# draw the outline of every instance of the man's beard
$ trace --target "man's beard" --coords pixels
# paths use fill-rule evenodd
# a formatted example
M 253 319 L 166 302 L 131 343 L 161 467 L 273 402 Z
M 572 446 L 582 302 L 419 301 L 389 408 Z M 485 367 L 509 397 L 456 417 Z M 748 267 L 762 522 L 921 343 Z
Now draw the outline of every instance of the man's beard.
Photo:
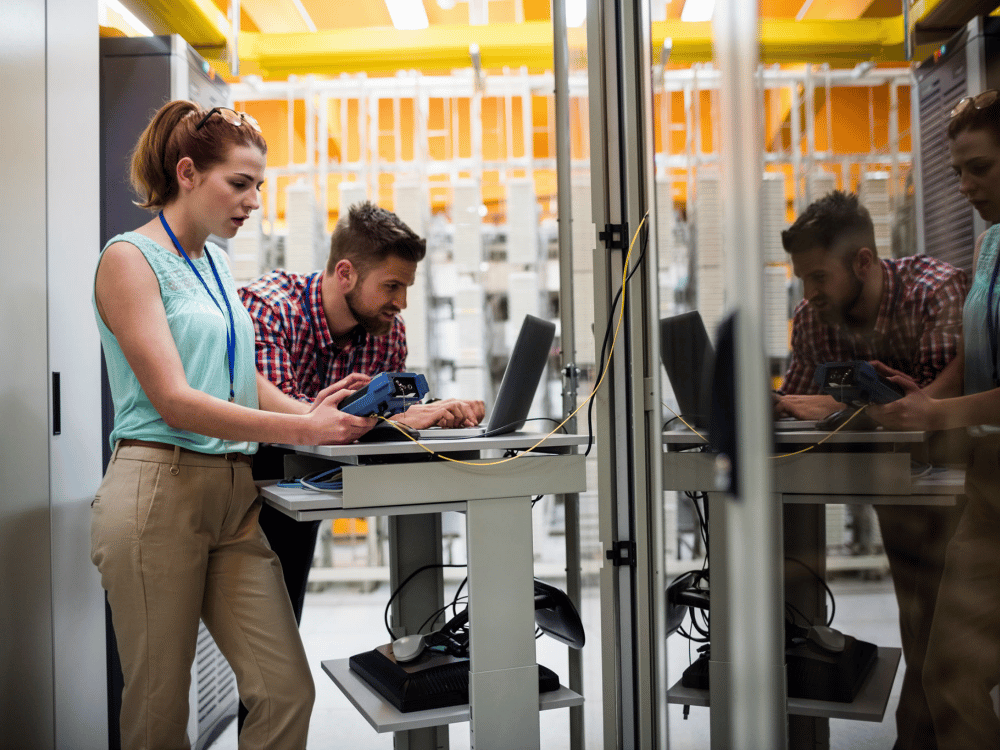
M 394 321 L 386 321 L 382 319 L 380 313 L 373 315 L 364 314 L 358 310 L 358 299 L 360 295 L 360 291 L 357 287 L 345 295 L 345 300 L 348 308 L 352 315 L 358 322 L 361 327 L 370 335 L 378 337 L 387 335 L 390 331 Z
M 863 293 L 864 287 L 863 282 L 856 277 L 852 275 L 852 287 L 850 296 L 844 303 L 834 306 L 830 306 L 826 311 L 817 311 L 821 320 L 828 324 L 850 324 L 852 321 L 851 313 L 855 308 L 860 300 Z

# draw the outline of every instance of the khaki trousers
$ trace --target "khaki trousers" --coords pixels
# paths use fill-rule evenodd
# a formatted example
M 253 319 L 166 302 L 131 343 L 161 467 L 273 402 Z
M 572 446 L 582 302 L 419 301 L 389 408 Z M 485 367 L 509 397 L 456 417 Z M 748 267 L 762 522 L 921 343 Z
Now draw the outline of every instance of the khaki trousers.
M 240 750 L 300 750 L 305 747 L 315 690 L 279 565 L 256 521 L 260 506 L 249 463 L 176 449 L 118 445 L 92 507 L 92 560 L 98 567 L 110 603 L 124 677 L 121 717 L 122 746 L 128 750 L 189 750 L 186 732 L 191 671 L 201 617 L 235 673 L 240 698 L 250 711 L 239 742 Z
M 933 725 L 922 683 L 922 676 L 929 635 L 935 610 L 948 542 L 954 532 L 958 513 L 955 507 L 875 505 L 884 547 L 889 562 L 899 613 L 900 635 L 905 668 L 896 716 L 897 738 L 893 750 L 937 750 Z
M 990 691 L 1000 681 L 1000 438 L 977 440 L 967 472 L 965 490 L 968 500 L 954 536 L 948 546 L 939 595 L 931 629 L 923 675 L 923 684 L 930 708 L 939 747 L 943 750 L 1000 748 L 1000 722 L 993 707 Z

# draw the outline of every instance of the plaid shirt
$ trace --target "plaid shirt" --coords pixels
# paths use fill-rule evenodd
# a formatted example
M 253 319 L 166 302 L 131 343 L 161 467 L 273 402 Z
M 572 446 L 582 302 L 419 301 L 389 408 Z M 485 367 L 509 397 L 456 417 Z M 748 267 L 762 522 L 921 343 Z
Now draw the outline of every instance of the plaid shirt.
M 404 371 L 407 352 L 404 322 L 397 316 L 388 335 L 376 337 L 366 333 L 359 327 L 354 329 L 352 342 L 341 348 L 334 344 L 327 323 L 322 303 L 320 270 L 306 276 L 276 270 L 239 289 L 239 294 L 255 323 L 256 335 L 256 362 L 258 370 L 285 393 L 302 401 L 312 401 L 321 389 L 352 373 L 374 375 L 384 372 Z
M 791 358 L 780 392 L 788 394 L 819 394 L 821 389 L 812 381 L 816 367 L 822 363 L 858 360 L 877 360 L 909 375 L 922 387 L 932 382 L 955 356 L 961 340 L 963 307 L 968 288 L 966 273 L 930 256 L 912 256 L 898 259 L 881 260 L 885 281 L 884 293 L 873 331 L 854 333 L 844 326 L 823 323 L 805 299 L 796 307 L 793 321 Z

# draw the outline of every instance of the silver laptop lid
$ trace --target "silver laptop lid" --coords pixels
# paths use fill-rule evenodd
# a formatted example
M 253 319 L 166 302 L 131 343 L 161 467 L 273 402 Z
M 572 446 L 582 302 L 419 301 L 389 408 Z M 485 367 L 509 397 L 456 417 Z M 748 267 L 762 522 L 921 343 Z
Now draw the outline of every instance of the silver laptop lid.
M 555 334 L 555 323 L 530 315 L 525 316 L 517 339 L 513 347 L 486 430 L 492 436 L 513 432 L 522 428 L 527 418 L 550 353 Z
M 495 436 L 514 432 L 522 428 L 529 413 L 550 353 L 555 333 L 555 323 L 527 314 L 513 348 L 487 425 L 471 428 L 432 428 L 418 431 L 420 439 L 456 439 L 481 435 Z

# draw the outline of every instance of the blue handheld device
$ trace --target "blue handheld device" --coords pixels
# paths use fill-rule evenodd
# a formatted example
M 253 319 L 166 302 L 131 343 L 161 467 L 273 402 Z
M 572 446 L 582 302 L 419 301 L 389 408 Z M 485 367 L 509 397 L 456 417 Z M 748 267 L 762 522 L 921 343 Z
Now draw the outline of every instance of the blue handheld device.
M 814 380 L 824 393 L 833 397 L 839 402 L 859 406 L 871 403 L 883 404 L 895 401 L 905 394 L 897 385 L 878 374 L 872 365 L 865 361 L 853 361 L 821 364 L 816 369 Z
M 367 385 L 342 401 L 338 407 L 341 411 L 358 416 L 378 415 L 385 417 L 404 411 L 422 399 L 428 392 L 427 380 L 422 373 L 382 373 L 373 378 Z

